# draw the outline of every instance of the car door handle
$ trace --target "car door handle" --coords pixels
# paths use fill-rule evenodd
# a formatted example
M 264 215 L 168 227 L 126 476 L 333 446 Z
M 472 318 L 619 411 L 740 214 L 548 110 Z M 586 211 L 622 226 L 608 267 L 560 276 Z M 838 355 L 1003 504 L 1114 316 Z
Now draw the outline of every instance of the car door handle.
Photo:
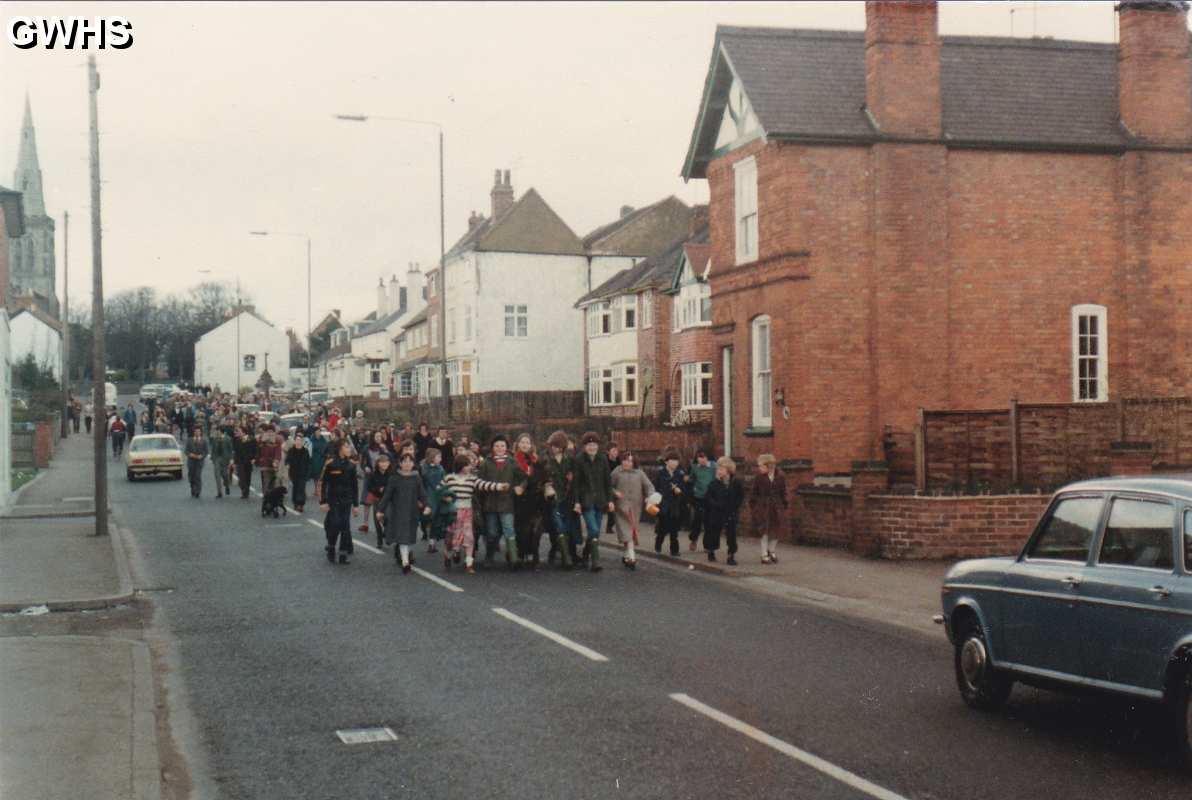
M 1071 588 L 1076 588 L 1080 586 L 1082 582 L 1081 578 L 1072 576 L 1067 576 L 1062 579 L 1062 582 L 1066 584 Z
M 1172 591 L 1170 588 L 1157 585 L 1150 588 L 1150 591 L 1160 599 L 1166 599 L 1171 595 Z

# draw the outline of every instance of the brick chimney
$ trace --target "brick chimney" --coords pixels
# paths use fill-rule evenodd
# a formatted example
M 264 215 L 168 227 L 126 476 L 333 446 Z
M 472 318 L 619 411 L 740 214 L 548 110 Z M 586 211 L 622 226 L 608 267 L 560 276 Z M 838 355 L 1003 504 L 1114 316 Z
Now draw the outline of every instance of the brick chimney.
M 492 213 L 491 218 L 495 221 L 514 204 L 514 191 L 511 184 L 509 169 L 504 171 L 503 180 L 501 170 L 497 169 L 494 176 L 494 185 L 491 191 Z
M 628 205 L 622 205 L 620 208 L 620 218 L 623 219 L 631 214 L 635 211 L 635 207 Z
M 1120 117 L 1125 126 L 1137 137 L 1148 142 L 1164 144 L 1186 144 L 1192 134 L 1192 90 L 1189 61 L 1189 34 L 1187 26 L 1187 3 L 1126 0 L 1117 5 L 1119 20 L 1118 70 Z
M 469 232 L 473 230 L 479 225 L 483 223 L 485 218 L 480 214 L 473 210 L 468 219 L 468 230 Z
M 941 136 L 940 49 L 937 3 L 932 0 L 870 0 L 866 5 L 865 55 L 866 61 L 866 105 L 881 133 L 888 135 L 935 138 Z

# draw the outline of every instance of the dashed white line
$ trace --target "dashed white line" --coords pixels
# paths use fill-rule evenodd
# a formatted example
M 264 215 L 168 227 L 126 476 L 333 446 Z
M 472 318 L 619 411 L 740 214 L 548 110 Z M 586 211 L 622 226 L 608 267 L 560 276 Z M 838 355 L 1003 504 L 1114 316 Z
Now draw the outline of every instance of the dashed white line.
M 424 578 L 453 592 L 464 592 L 464 589 L 452 583 L 422 569 L 416 566 L 412 566 L 412 571 Z
M 595 651 L 513 613 L 504 608 L 494 607 L 492 610 L 499 615 L 555 642 L 593 661 L 600 662 L 606 662 L 610 659 Z
M 903 796 L 884 788 L 812 754 L 798 748 L 761 730 L 702 703 L 683 693 L 674 693 L 669 695 L 671 699 L 791 758 L 859 791 L 879 800 L 908 800 Z

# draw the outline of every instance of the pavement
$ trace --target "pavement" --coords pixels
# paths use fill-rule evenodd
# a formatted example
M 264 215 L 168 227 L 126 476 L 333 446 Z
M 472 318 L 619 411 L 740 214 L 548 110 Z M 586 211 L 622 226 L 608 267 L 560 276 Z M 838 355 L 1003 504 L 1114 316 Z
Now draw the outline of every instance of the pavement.
M 20 489 L 15 502 L 0 519 L 0 617 L 5 618 L 0 638 L 0 798 L 99 800 L 160 798 L 160 774 L 150 650 L 145 642 L 109 635 L 59 635 L 63 617 L 87 620 L 77 614 L 125 606 L 134 596 L 123 532 L 114 526 L 111 537 L 94 537 L 94 504 L 90 497 L 93 475 L 91 438 L 83 433 L 65 439 L 49 467 Z

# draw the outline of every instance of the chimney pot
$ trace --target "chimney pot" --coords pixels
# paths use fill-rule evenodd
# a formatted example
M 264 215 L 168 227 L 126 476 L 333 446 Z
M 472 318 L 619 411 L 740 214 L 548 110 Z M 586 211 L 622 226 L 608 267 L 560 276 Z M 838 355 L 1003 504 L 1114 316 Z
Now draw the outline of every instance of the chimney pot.
M 632 214 L 635 210 L 634 206 L 626 205 L 622 205 L 620 208 L 620 218 L 624 218 Z
M 501 181 L 500 170 L 497 170 L 497 180 L 491 192 L 492 212 L 491 218 L 495 221 L 514 204 L 514 192 L 510 180 L 510 174 L 508 170 L 505 171 L 505 182 Z
M 494 172 L 494 186 L 499 186 L 502 184 L 501 177 L 501 170 L 497 168 Z

